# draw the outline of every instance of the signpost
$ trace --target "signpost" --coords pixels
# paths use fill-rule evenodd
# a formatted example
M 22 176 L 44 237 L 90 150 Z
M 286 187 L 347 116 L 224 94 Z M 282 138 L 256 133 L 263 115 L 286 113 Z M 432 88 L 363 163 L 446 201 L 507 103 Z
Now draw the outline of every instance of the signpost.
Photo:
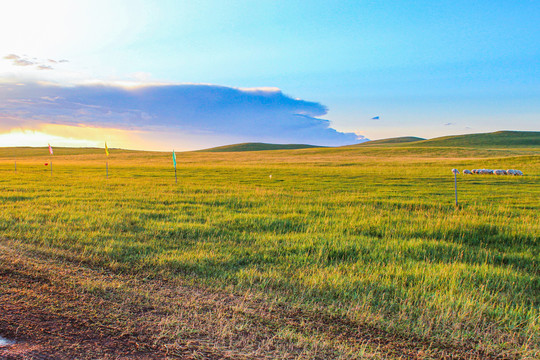
M 459 171 L 456 169 L 452 169 L 452 173 L 454 174 L 455 186 L 455 205 L 457 208 L 458 204 L 458 200 L 457 185 L 457 174 L 459 174 Z

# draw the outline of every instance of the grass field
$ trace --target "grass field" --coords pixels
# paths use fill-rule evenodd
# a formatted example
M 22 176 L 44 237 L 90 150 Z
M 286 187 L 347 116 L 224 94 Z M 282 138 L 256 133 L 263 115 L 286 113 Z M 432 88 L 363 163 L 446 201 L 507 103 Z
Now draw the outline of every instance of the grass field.
M 509 358 L 534 358 L 540 354 L 539 321 L 540 147 L 406 147 L 378 146 L 224 153 L 194 152 L 177 154 L 179 183 L 175 184 L 170 153 L 111 150 L 108 181 L 105 177 L 105 159 L 102 149 L 55 149 L 53 177 L 49 174 L 47 149 L 0 148 L 0 237 L 7 246 L 44 257 L 57 259 L 138 279 L 177 280 L 212 291 L 236 294 L 248 291 L 263 301 L 326 314 L 401 336 Z M 526 176 L 458 176 L 460 207 L 454 207 L 454 180 L 450 169 L 511 168 L 522 170 Z M 301 347 L 310 337 L 285 327 L 274 335 Z M 332 358 L 362 358 L 352 345 L 336 343 Z M 317 348 L 300 352 L 299 358 L 317 358 Z M 384 357 L 384 351 L 373 346 L 371 353 Z M 312 340 L 325 341 L 322 330 Z M 95 284 L 86 291 L 101 291 Z M 159 336 L 174 337 L 170 331 Z
M 209 149 L 201 150 L 199 151 L 206 152 L 228 152 L 251 151 L 276 150 L 297 149 L 314 148 L 319 146 L 308 145 L 304 144 L 280 144 L 258 143 L 241 143 L 239 144 L 229 145 L 211 148 Z

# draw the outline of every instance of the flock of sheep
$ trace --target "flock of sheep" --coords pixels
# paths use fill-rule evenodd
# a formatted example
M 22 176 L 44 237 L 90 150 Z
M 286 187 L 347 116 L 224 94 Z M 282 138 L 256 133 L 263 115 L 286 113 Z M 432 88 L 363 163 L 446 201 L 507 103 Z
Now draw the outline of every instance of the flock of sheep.
M 463 174 L 467 174 L 471 175 L 474 174 L 505 175 L 523 176 L 523 172 L 519 170 L 511 169 L 506 170 L 498 169 L 494 170 L 490 169 L 477 169 L 469 170 L 465 169 L 464 171 L 463 169 Z M 456 169 L 452 169 L 453 174 L 459 174 L 459 171 Z

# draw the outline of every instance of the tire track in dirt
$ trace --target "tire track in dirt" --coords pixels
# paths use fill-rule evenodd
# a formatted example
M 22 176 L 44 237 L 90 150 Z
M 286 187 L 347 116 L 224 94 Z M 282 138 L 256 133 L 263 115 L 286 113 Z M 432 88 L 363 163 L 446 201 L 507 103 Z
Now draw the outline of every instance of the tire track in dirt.
M 328 314 L 323 310 L 316 312 L 267 301 L 250 293 L 234 294 L 185 285 L 178 281 L 150 280 L 88 268 L 78 264 L 23 251 L 12 242 L 0 240 L 0 335 L 21 341 L 18 345 L 0 349 L 0 359 L 22 359 L 24 350 L 28 359 L 162 359 L 171 358 L 194 359 L 338 359 L 372 358 L 377 359 L 513 359 L 505 354 L 489 354 L 471 347 L 440 343 L 389 333 L 371 326 L 354 322 L 344 317 Z

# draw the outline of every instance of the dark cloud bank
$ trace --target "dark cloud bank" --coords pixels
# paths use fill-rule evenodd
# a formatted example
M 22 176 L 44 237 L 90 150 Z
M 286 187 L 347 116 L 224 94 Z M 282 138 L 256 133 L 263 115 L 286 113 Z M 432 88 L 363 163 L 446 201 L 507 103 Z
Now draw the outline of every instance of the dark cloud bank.
M 357 143 L 366 140 L 353 133 L 343 133 L 331 128 L 330 121 L 318 118 L 328 112 L 322 104 L 291 98 L 278 90 L 250 89 L 241 89 L 212 85 L 187 84 L 177 85 L 153 85 L 131 88 L 107 85 L 62 86 L 32 83 L 21 84 L 0 84 L 0 122 L 41 123 L 51 123 L 71 125 L 83 124 L 93 126 L 161 131 L 166 130 L 172 133 L 235 137 L 247 141 L 261 141 L 283 143 L 307 143 L 333 146 Z

